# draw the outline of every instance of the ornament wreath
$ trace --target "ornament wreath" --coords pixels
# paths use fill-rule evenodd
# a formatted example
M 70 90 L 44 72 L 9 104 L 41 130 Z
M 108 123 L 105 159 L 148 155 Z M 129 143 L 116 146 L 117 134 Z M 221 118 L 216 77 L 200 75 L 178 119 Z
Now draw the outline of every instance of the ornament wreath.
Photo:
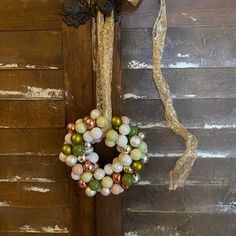
M 73 124 L 68 124 L 67 128 L 68 132 L 65 137 L 65 141 L 58 158 L 72 168 L 71 177 L 78 182 L 79 187 L 84 189 L 87 196 L 91 197 L 95 196 L 98 191 L 104 196 L 107 196 L 111 194 L 117 195 L 121 193 L 132 185 L 140 180 L 140 174 L 144 168 L 144 164 L 147 163 L 149 158 L 147 154 L 148 147 L 145 141 L 145 134 L 139 131 L 139 127 L 130 125 L 130 119 L 125 116 L 112 116 L 111 127 L 107 128 L 108 121 L 99 109 L 95 109 L 91 111 L 90 116 L 88 116 L 83 119 L 79 119 Z M 115 157 L 111 163 L 105 164 L 105 166 L 101 165 L 102 156 L 97 153 L 94 145 L 105 141 L 105 145 L 110 148 L 116 147 L 119 155 Z

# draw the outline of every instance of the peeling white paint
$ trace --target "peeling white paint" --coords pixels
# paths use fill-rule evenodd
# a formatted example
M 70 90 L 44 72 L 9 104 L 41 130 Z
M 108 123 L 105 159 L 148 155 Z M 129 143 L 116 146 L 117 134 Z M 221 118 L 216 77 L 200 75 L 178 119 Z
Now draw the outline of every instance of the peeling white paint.
M 48 99 L 51 98 L 55 98 L 62 97 L 63 95 L 63 90 L 59 89 L 55 89 L 47 88 L 46 89 L 37 87 L 32 87 L 28 86 L 27 85 L 25 93 L 24 91 L 12 91 L 0 90 L 0 95 L 3 96 L 22 96 L 28 98 L 35 98 L 35 97 Z
M 200 64 L 199 63 L 181 62 L 177 62 L 174 64 L 170 64 L 165 67 L 170 68 L 196 68 L 200 67 Z
M 20 227 L 19 230 L 21 232 L 38 233 L 39 231 L 33 228 L 29 225 L 24 225 Z
M 187 13 L 183 12 L 182 13 L 183 16 L 187 16 Z
M 54 66 L 49 66 L 49 70 L 50 69 L 54 70 L 59 69 L 58 67 Z
M 11 204 L 5 201 L 0 201 L 0 207 L 10 207 L 11 205 Z
M 24 187 L 25 192 L 26 191 L 30 191 L 44 193 L 50 192 L 50 189 L 49 188 L 45 188 L 32 186 L 30 187 Z
M 139 236 L 137 232 L 138 231 L 135 231 L 131 232 L 125 232 L 125 236 Z
M 235 124 L 231 125 L 213 125 L 205 124 L 204 127 L 204 129 L 216 129 L 231 128 L 236 128 L 236 125 Z
M 147 62 L 140 62 L 136 60 L 133 60 L 129 62 L 128 63 L 127 67 L 130 69 L 151 69 L 154 67 L 150 64 L 145 63 Z
M 30 69 L 34 69 L 38 66 L 34 65 L 29 65 L 29 64 L 25 66 L 26 68 Z
M 123 95 L 122 99 L 126 100 L 127 99 L 143 99 L 147 97 L 145 96 L 136 95 L 131 93 L 127 93 Z
M 0 179 L 0 182 L 32 182 L 47 183 L 54 183 L 55 181 L 56 180 L 45 178 L 32 178 L 26 177 L 28 178 L 22 178 L 18 176 L 15 176 L 7 178 L 3 179 Z
M 186 94 L 182 95 L 183 94 L 179 95 L 171 95 L 172 98 L 178 98 L 176 99 L 181 98 L 179 99 L 188 98 L 192 98 L 197 97 L 197 95 L 191 94 Z
M 18 64 L 17 63 L 7 64 L 0 63 L 0 69 L 7 69 L 18 68 Z
M 221 211 L 222 212 L 236 212 L 236 201 L 233 201 L 228 203 L 218 202 L 216 205 L 217 210 Z
M 168 122 L 164 121 L 163 122 L 151 123 L 144 124 L 140 122 L 134 123 L 136 122 L 132 122 L 132 125 L 135 125 L 142 129 L 148 129 L 152 128 L 159 127 L 165 128 L 168 127 L 167 123 Z
M 142 181 L 140 181 L 136 184 L 141 185 L 150 185 L 152 183 L 150 181 L 144 180 Z
M 190 19 L 195 22 L 196 21 L 198 20 L 196 18 L 191 16 Z
M 42 227 L 43 232 L 52 233 L 69 233 L 68 229 L 66 227 L 62 228 L 58 227 L 60 226 L 55 225 L 54 227 L 49 226 L 45 227 Z
M 190 57 L 189 54 L 183 54 L 179 53 L 178 52 L 177 57 L 182 58 L 189 58 Z

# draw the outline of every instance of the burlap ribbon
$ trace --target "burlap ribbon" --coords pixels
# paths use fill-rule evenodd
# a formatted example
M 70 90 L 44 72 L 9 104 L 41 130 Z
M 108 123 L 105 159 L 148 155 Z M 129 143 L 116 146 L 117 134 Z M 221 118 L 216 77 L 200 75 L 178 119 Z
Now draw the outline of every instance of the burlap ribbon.
M 171 97 L 169 86 L 166 81 L 161 71 L 161 61 L 165 40 L 167 27 L 166 8 L 165 0 L 159 0 L 160 4 L 160 9 L 153 30 L 153 77 L 161 99 L 165 108 L 165 116 L 168 126 L 177 134 L 183 137 L 186 142 L 186 150 L 176 163 L 176 165 L 170 173 L 170 184 L 169 188 L 173 190 L 184 185 L 191 171 L 193 165 L 196 159 L 197 148 L 198 142 L 195 136 L 190 133 L 179 121 L 173 105 L 173 101 Z M 103 15 L 98 11 L 97 20 L 93 20 L 93 42 L 94 68 L 96 71 L 96 87 L 97 107 L 102 110 L 103 113 L 110 122 L 112 114 L 111 95 L 111 85 L 112 77 L 113 55 L 114 29 L 114 17 L 113 13 L 104 20 Z M 127 0 L 135 5 L 140 1 L 138 0 Z

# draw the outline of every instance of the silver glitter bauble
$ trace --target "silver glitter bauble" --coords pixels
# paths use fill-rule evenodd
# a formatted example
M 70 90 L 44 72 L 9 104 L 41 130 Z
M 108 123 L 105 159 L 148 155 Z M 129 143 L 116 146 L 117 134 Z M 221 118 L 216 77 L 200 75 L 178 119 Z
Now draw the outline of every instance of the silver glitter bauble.
M 130 145 L 128 145 L 124 147 L 121 149 L 121 152 L 124 154 L 129 154 L 130 153 L 132 149 Z
M 84 152 L 84 153 L 88 155 L 89 154 L 93 152 L 94 150 L 94 148 L 92 147 L 88 148 L 86 148 Z
M 136 173 L 137 174 L 133 174 L 133 182 L 136 183 L 140 180 L 140 175 Z
M 123 169 L 125 173 L 132 174 L 134 172 L 132 168 L 130 167 L 124 167 Z
M 87 142 L 85 144 L 85 149 L 89 149 L 92 148 L 92 144 Z
M 79 156 L 78 159 L 79 162 L 82 163 L 86 161 L 86 156 L 84 154 L 83 156 Z
M 142 139 L 140 140 L 144 140 L 146 138 L 146 134 L 143 132 L 139 132 L 138 136 Z
M 142 159 L 143 161 L 143 163 L 147 164 L 145 163 L 149 162 L 150 158 L 148 154 L 144 154 Z

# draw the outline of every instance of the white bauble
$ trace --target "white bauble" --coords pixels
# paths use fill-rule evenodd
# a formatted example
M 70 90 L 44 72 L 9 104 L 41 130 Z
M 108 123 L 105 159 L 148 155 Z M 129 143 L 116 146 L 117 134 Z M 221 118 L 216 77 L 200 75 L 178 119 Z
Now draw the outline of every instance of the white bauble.
M 94 163 L 94 164 L 98 162 L 99 158 L 98 154 L 95 152 L 90 153 L 87 157 L 87 158 L 90 162 Z
M 107 163 L 104 167 L 104 170 L 107 175 L 111 175 L 113 173 L 112 166 L 110 163 L 108 165 Z
M 124 154 L 120 154 L 119 157 L 119 161 L 121 165 L 126 166 L 130 166 L 132 163 L 132 158 L 128 155 Z
M 119 133 L 123 135 L 128 135 L 130 132 L 130 126 L 126 124 L 122 124 L 119 128 Z
M 67 133 L 69 134 L 66 134 L 64 139 L 65 141 L 65 143 L 70 144 L 72 144 L 71 139 L 72 133 Z
M 72 167 L 72 166 L 76 165 L 77 161 L 77 157 L 73 155 L 69 155 L 69 157 L 68 155 L 65 161 L 67 165 Z
M 71 173 L 71 178 L 74 180 L 79 180 L 80 179 L 80 175 L 77 175 L 72 172 Z
M 91 135 L 90 131 L 86 131 L 83 135 L 83 140 L 88 143 L 89 143 L 93 141 L 93 137 Z
M 59 158 L 61 162 L 65 162 L 67 157 L 66 155 L 61 152 L 59 155 Z
M 131 136 L 130 143 L 133 147 L 138 147 L 140 144 L 142 140 L 141 139 L 139 136 L 136 135 L 132 137 Z
M 94 138 L 92 139 L 96 139 L 96 140 L 101 138 L 103 134 L 102 130 L 100 128 L 96 127 L 92 129 L 90 133 L 90 135 Z
M 83 122 L 83 119 L 79 119 L 77 120 L 76 120 L 75 124 L 79 124 L 79 123 Z
M 103 169 L 99 168 L 94 172 L 94 178 L 98 180 L 99 180 L 103 179 L 105 175 L 105 171 Z
M 91 190 L 89 187 L 86 187 L 85 192 L 88 197 L 92 197 L 96 195 L 96 191 Z
M 119 158 L 117 157 L 113 159 L 112 162 L 112 163 L 116 163 L 119 162 Z
M 125 124 L 129 125 L 130 123 L 130 118 L 129 118 L 126 116 L 122 116 L 121 119 L 122 119 L 122 123 Z
M 112 168 L 113 172 L 118 173 L 119 173 L 123 170 L 123 166 L 118 162 L 112 164 Z
M 100 191 L 100 193 L 104 196 L 106 196 L 110 195 L 110 191 L 109 188 L 102 188 Z
M 91 118 L 95 120 L 96 119 L 101 115 L 101 111 L 97 109 L 95 109 L 91 111 L 90 116 Z
M 128 141 L 127 137 L 123 135 L 120 135 L 117 141 L 117 145 L 121 147 L 125 147 L 127 145 Z

